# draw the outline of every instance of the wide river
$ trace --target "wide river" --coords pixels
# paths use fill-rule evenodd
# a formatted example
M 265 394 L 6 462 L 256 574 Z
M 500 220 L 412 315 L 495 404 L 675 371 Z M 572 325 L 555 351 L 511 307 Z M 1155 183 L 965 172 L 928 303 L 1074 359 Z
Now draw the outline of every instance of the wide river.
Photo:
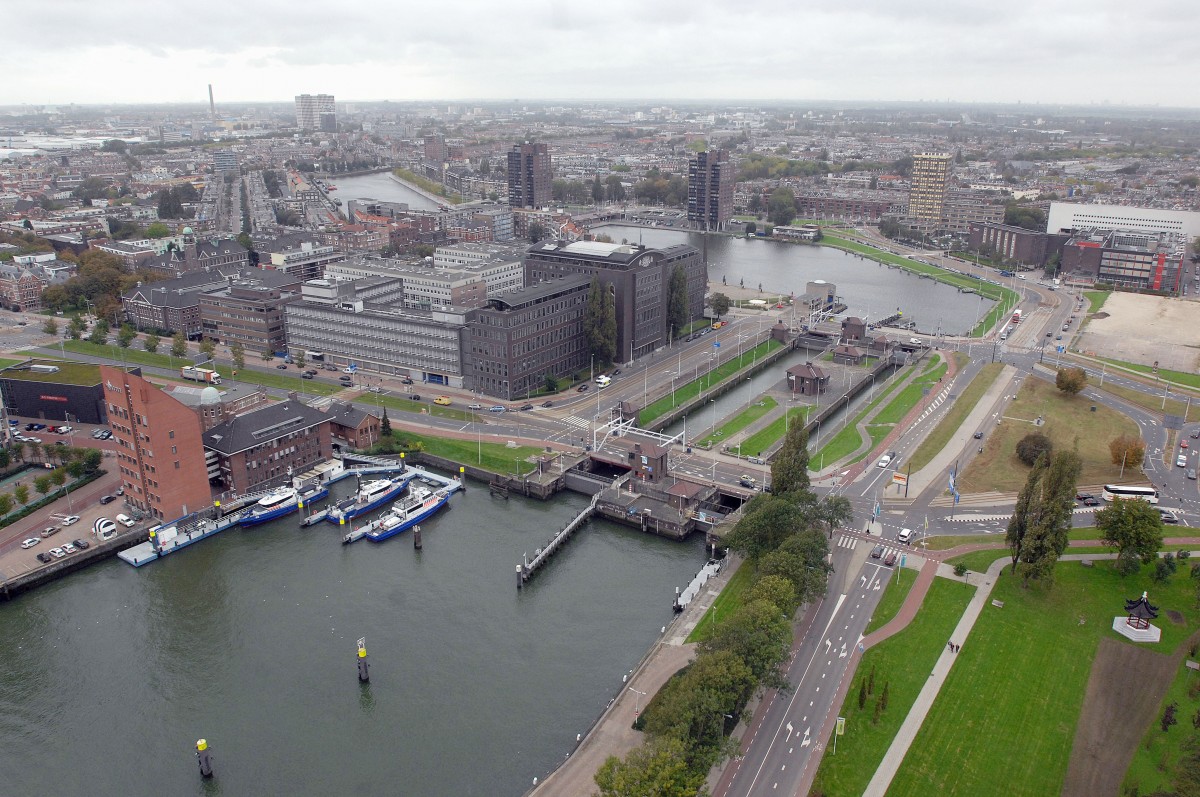
M 328 523 L 301 530 L 294 515 L 251 530 L 232 529 L 139 570 L 113 558 L 0 606 L 0 793 L 8 795 L 331 795 L 519 795 L 567 755 L 672 617 L 670 601 L 704 563 L 703 537 L 676 544 L 605 522 L 591 522 L 521 591 L 516 590 L 514 567 L 587 503 L 572 493 L 550 502 L 490 498 L 485 486 L 473 482 L 442 514 L 424 523 L 424 549 L 415 552 L 409 532 L 378 545 L 364 540 L 342 547 L 338 529 Z M 203 784 L 194 759 L 194 743 L 206 737 L 215 755 L 216 779 Z M 361 687 L 356 676 L 355 639 L 367 637 L 371 683 Z

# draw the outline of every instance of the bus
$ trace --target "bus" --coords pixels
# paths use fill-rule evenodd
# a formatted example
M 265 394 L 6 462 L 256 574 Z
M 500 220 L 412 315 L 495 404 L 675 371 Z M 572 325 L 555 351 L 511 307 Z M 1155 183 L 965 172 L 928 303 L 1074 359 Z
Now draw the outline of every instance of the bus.
M 1018 309 L 1014 311 L 1011 320 L 1012 325 L 1016 325 L 1020 323 L 1022 316 L 1022 310 Z
M 595 378 L 595 382 L 599 388 L 603 389 L 611 384 L 611 378 L 606 375 L 601 374 Z
M 1156 505 L 1159 501 L 1159 492 L 1155 487 L 1116 485 L 1104 485 L 1101 497 L 1107 502 L 1119 499 L 1139 499 Z

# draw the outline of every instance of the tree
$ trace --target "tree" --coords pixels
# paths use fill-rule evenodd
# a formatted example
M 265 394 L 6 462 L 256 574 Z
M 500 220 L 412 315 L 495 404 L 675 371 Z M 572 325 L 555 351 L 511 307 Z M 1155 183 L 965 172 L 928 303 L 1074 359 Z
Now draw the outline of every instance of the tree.
M 106 343 L 110 328 L 107 320 L 101 319 L 95 323 L 92 332 L 88 337 L 88 341 L 92 343 L 102 345 Z
M 1082 391 L 1087 384 L 1087 375 L 1085 370 L 1077 367 L 1061 369 L 1057 373 L 1055 383 L 1057 388 L 1061 391 L 1070 395 L 1075 395 Z
M 83 474 L 93 474 L 99 470 L 102 460 L 102 454 L 100 450 L 96 449 L 87 449 L 82 459 L 83 469 Z
M 118 345 L 122 348 L 128 348 L 137 335 L 137 330 L 131 325 L 127 323 L 121 325 L 118 332 L 117 339 Z
M 381 423 L 381 435 L 385 437 L 393 437 L 393 431 L 389 417 L 386 408 L 384 408 Z
M 668 323 L 672 338 L 676 340 L 688 321 L 688 293 L 686 272 L 681 264 L 676 264 L 670 275 L 668 290 Z
M 605 181 L 605 187 L 607 198 L 611 201 L 624 201 L 626 197 L 625 189 L 620 177 L 614 174 L 608 176 Z
M 1012 201 L 1007 204 L 1005 210 L 1004 223 L 1010 226 L 1015 226 L 1030 230 L 1043 231 L 1046 227 L 1046 213 L 1034 205 L 1022 204 Z
M 559 380 L 551 373 L 544 374 L 544 385 L 547 392 L 552 393 L 559 391 Z
M 144 233 L 146 237 L 153 239 L 159 239 L 167 237 L 171 234 L 171 229 L 161 222 L 155 222 L 147 226 Z
M 785 615 L 792 616 L 800 604 L 797 598 L 797 592 L 792 582 L 784 576 L 772 574 L 760 577 L 746 592 L 744 598 L 745 602 L 753 602 L 759 600 L 765 600 L 777 606 Z
M 826 592 L 828 574 L 832 569 L 825 560 L 829 550 L 825 535 L 813 529 L 804 529 L 788 537 L 774 550 L 763 555 L 757 564 L 760 574 L 781 576 L 788 579 L 795 587 L 799 603 L 803 604 L 814 600 Z
M 745 227 L 746 235 L 752 235 L 757 231 L 757 226 L 755 222 L 748 222 Z
M 678 738 L 688 744 L 688 766 L 691 771 L 708 770 L 719 755 L 724 744 L 724 719 L 726 714 L 733 715 L 752 693 L 756 683 L 748 666 L 733 651 L 723 650 L 699 656 L 677 677 L 670 680 L 655 699 L 652 710 L 646 712 L 644 729 L 653 738 Z
M 598 175 L 595 175 L 591 188 L 591 195 L 594 203 L 599 203 L 604 201 L 605 197 L 605 188 Z
M 304 369 L 306 362 L 305 354 L 303 350 L 299 350 L 292 356 L 293 362 L 298 369 Z
M 528 235 L 531 242 L 536 243 L 549 235 L 547 226 L 540 222 L 535 221 L 528 224 Z
M 725 538 L 724 542 L 730 549 L 741 553 L 753 562 L 777 548 L 797 529 L 805 526 L 807 519 L 797 504 L 778 493 L 756 495 L 746 506 L 743 516 Z
M 586 303 L 583 332 L 590 352 L 597 360 L 603 362 L 611 362 L 616 355 L 616 332 L 615 301 L 608 287 L 597 276 L 592 279 Z
M 58 332 L 58 323 L 52 318 L 48 318 L 42 328 L 43 333 L 47 335 L 57 336 Z
M 152 353 L 156 353 L 161 343 L 161 339 L 160 336 L 154 333 L 149 333 L 143 340 L 143 349 L 147 352 Z
M 1145 444 L 1141 438 L 1137 436 L 1123 433 L 1111 441 L 1109 445 L 1112 464 L 1117 465 L 1128 466 L 1140 465 L 1145 455 Z
M 51 490 L 51 481 L 48 475 L 42 475 L 34 478 L 34 486 L 36 490 L 40 495 L 44 496 Z
M 0 517 L 7 515 L 13 509 L 13 496 L 7 493 L 0 494 Z
M 807 448 L 808 442 L 808 434 L 803 424 L 798 423 L 791 426 L 780 449 L 771 461 L 771 485 L 773 494 L 783 496 L 796 492 L 807 491 L 811 485 L 808 473 L 809 453 Z
M 694 797 L 704 783 L 707 772 L 691 772 L 687 764 L 687 745 L 680 739 L 668 737 L 660 739 L 652 739 L 642 746 L 634 749 L 623 760 L 611 755 L 600 767 L 594 777 L 599 797 L 645 797 L 650 794 L 656 797 Z
M 773 191 L 768 202 L 768 213 L 770 221 L 774 224 L 780 226 L 789 225 L 796 215 L 795 198 L 794 193 L 790 188 L 780 187 Z
M 1161 516 L 1156 507 L 1142 500 L 1116 500 L 1095 514 L 1095 526 L 1101 533 L 1101 542 L 1117 549 L 1117 569 L 1123 576 L 1137 572 L 1141 564 L 1149 564 L 1154 561 L 1162 545 L 1163 527 Z
M 710 305 L 713 312 L 718 319 L 728 312 L 732 304 L 731 298 L 722 293 L 718 292 L 710 295 Z
M 1019 459 L 1027 465 L 1032 466 L 1037 462 L 1038 458 L 1044 454 L 1048 455 L 1052 453 L 1053 447 L 1052 441 L 1045 435 L 1039 432 L 1035 432 L 1027 435 L 1020 440 L 1016 447 L 1016 452 Z
M 102 142 L 101 151 L 108 152 L 113 152 L 123 154 L 127 152 L 127 145 L 125 141 L 118 139 L 109 139 Z
M 184 358 L 188 351 L 188 342 L 185 333 L 181 330 L 172 337 L 171 356 L 178 358 Z
M 50 478 L 53 484 L 57 486 L 61 486 L 65 483 L 67 476 L 66 470 L 60 467 L 55 469 L 50 475 Z
M 1006 541 L 1010 548 L 1015 574 L 1019 564 L 1025 564 L 1022 574 L 1026 580 L 1037 578 L 1047 578 L 1052 574 L 1053 566 L 1066 549 L 1074 505 L 1073 498 L 1081 464 L 1078 454 L 1074 451 L 1065 451 L 1053 455 L 1043 454 L 1035 463 L 1019 496 L 1006 532 Z
M 28 485 L 22 484 L 18 484 L 13 491 L 13 497 L 19 505 L 23 506 L 28 502 L 29 496 L 29 489 Z
M 766 601 L 762 600 L 744 604 L 732 613 L 709 640 L 701 643 L 701 651 L 708 652 L 731 651 L 744 662 L 758 682 L 769 687 L 782 687 L 786 682 L 779 670 L 781 663 L 786 660 L 792 641 L 791 624 L 778 607 Z
M 243 370 L 245 365 L 245 349 L 243 344 L 236 340 L 229 348 L 234 371 L 238 371 Z

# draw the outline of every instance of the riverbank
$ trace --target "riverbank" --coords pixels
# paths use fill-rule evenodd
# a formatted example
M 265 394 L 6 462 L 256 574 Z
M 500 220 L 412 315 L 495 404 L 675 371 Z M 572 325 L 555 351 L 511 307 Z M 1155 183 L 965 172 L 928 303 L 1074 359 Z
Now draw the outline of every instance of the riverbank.
M 429 180 L 407 170 L 397 168 L 389 171 L 389 177 L 442 208 L 447 208 L 460 204 L 464 201 L 462 197 L 452 197 L 448 192 L 439 194 L 436 189 L 446 192 L 445 188 Z

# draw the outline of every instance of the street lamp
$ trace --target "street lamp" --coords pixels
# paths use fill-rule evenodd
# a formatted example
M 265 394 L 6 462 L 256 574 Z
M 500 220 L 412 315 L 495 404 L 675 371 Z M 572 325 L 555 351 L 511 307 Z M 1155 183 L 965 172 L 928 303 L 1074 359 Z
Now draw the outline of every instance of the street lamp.
M 635 697 L 635 721 L 638 717 L 640 712 L 640 697 L 646 696 L 647 693 L 635 689 L 629 686 L 629 691 L 634 692 L 637 697 Z
M 748 394 L 747 409 L 750 405 L 753 397 L 752 382 L 752 378 L 748 376 L 746 380 L 748 385 Z

